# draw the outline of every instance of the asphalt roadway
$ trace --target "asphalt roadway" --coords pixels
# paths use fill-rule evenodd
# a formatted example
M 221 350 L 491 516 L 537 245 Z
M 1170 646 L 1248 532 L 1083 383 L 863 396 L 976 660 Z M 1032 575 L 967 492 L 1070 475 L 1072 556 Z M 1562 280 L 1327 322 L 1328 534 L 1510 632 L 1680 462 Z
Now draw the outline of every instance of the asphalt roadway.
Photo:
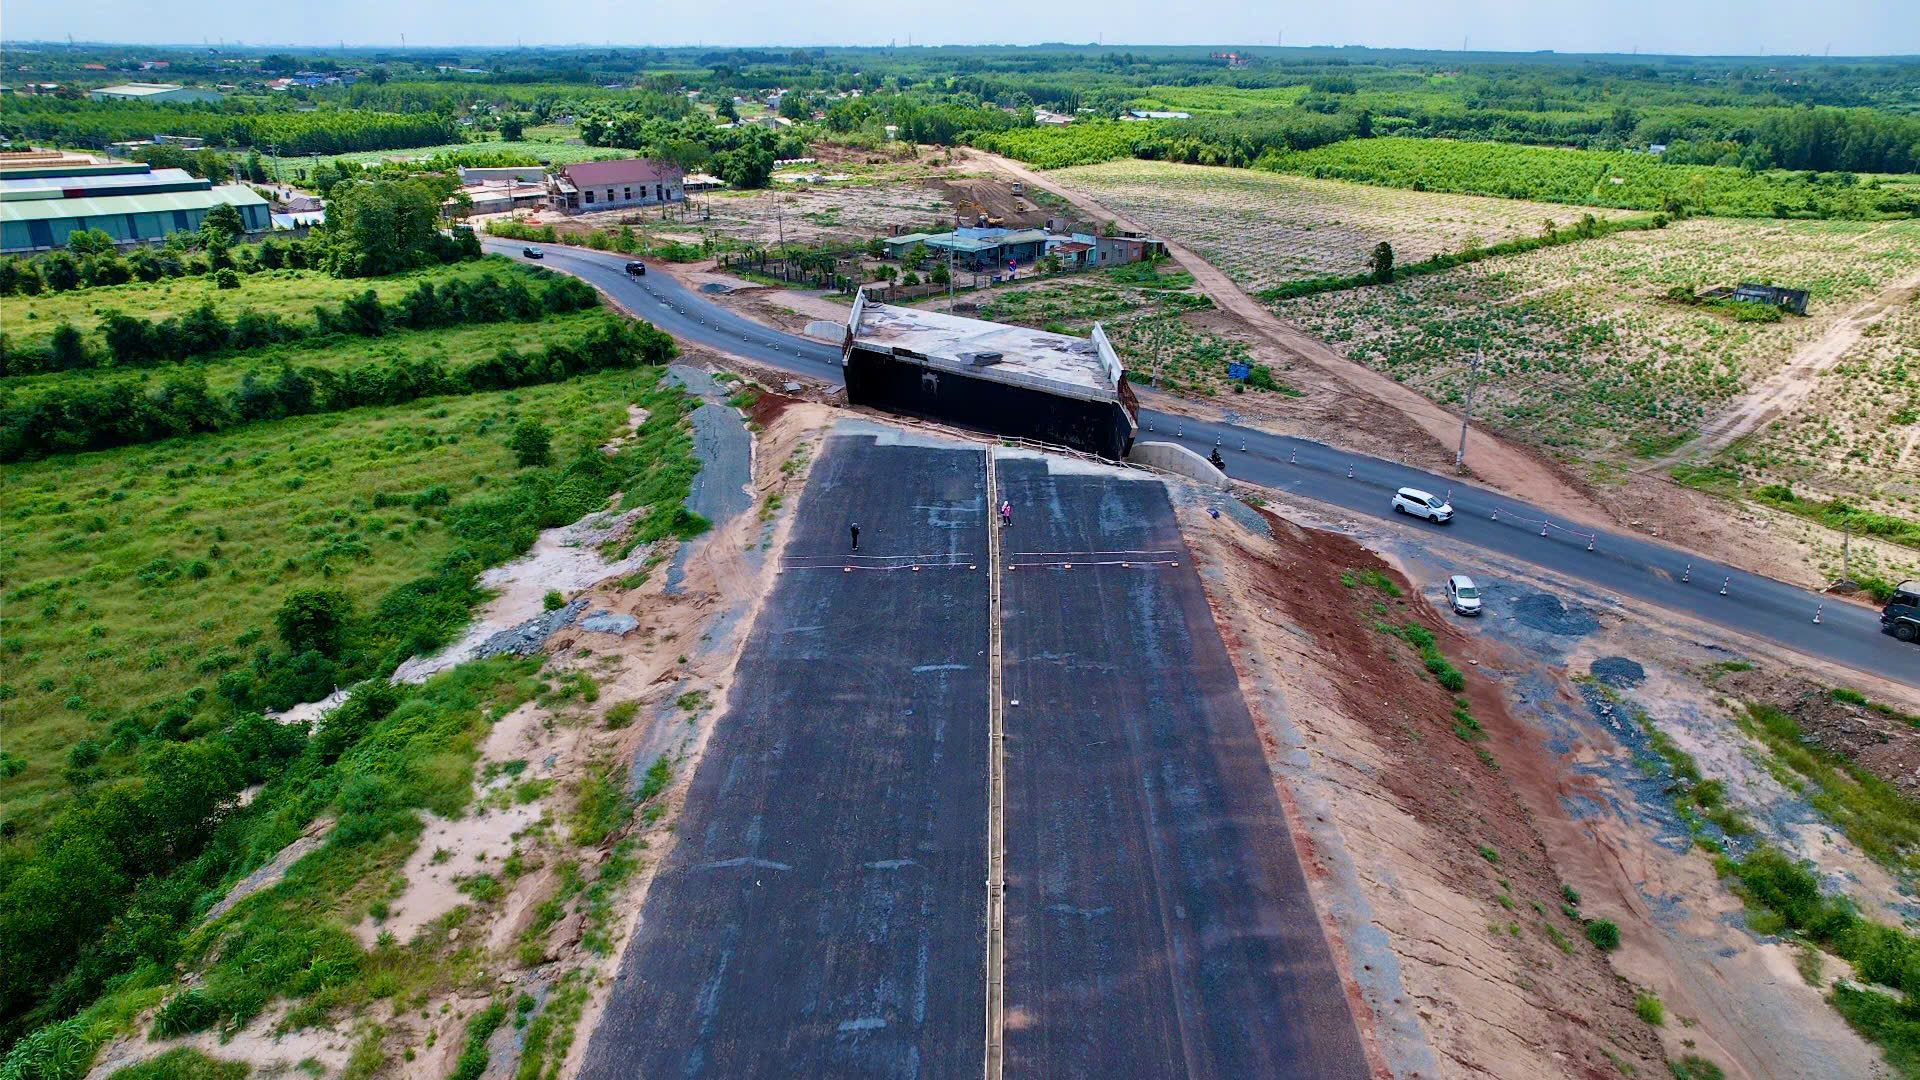
M 758 616 L 735 675 L 730 707 L 713 732 L 676 827 L 680 838 L 652 884 L 604 1014 L 589 1043 L 581 1076 L 590 1080 L 702 1077 L 978 1077 L 984 1047 L 988 646 L 984 452 L 975 447 L 876 446 L 874 436 L 837 435 L 816 463 L 797 511 L 781 574 Z M 849 558 L 848 524 L 862 524 L 860 557 Z
M 1178 442 L 1204 454 L 1218 444 L 1234 477 L 1369 516 L 1391 518 L 1391 494 L 1402 485 L 1451 495 L 1457 514 L 1450 526 L 1422 526 L 1630 599 L 1669 608 L 1720 627 L 1913 686 L 1920 686 L 1920 646 L 1898 642 L 1880 631 L 1877 612 L 1843 600 L 1825 602 L 1814 593 L 1630 534 L 1581 528 L 1576 533 L 1544 511 L 1493 491 L 1388 461 L 1346 453 L 1312 441 L 1276 435 L 1233 424 L 1202 421 L 1142 409 L 1140 438 Z M 660 271 L 638 278 L 623 273 L 623 256 L 548 245 L 544 264 L 582 277 L 672 335 L 814 378 L 840 379 L 840 350 L 835 346 L 790 335 L 738 316 Z M 486 238 L 486 250 L 518 257 L 523 244 Z
M 1016 509 L 1013 525 L 1002 530 L 1003 612 L 1007 761 L 1006 1075 L 1071 1079 L 1287 1077 L 1363 1080 L 1368 1074 L 1354 1021 L 1306 886 L 1260 743 L 1162 483 L 1081 472 L 1054 473 L 1041 458 L 1003 458 L 996 463 L 999 491 Z

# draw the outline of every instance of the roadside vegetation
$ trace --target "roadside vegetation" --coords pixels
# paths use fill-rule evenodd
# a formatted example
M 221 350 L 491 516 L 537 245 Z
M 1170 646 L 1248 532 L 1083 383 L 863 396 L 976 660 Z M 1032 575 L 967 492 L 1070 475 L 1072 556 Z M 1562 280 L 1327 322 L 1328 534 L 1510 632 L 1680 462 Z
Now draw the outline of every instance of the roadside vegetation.
M 1639 762 L 1642 771 L 1669 779 L 1667 793 L 1696 843 L 1711 854 L 1718 874 L 1747 905 L 1747 926 L 1755 935 L 1788 935 L 1805 944 L 1800 966 L 1804 979 L 1826 992 L 1826 999 L 1866 1039 L 1881 1049 L 1894 1076 L 1920 1078 L 1920 935 L 1864 916 L 1855 902 L 1749 820 L 1722 779 L 1705 775 L 1699 763 L 1628 699 L 1609 689 L 1606 695 L 1620 707 L 1631 709 L 1658 759 Z M 1902 880 L 1913 881 L 1920 844 L 1920 806 L 1880 777 L 1813 738 L 1784 710 L 1764 702 L 1729 700 L 1738 728 L 1754 741 L 1758 759 L 1779 783 L 1828 818 L 1848 839 Z M 1822 975 L 1821 949 L 1845 960 L 1853 968 L 1854 978 L 1829 980 Z M 1712 670 L 1708 682 L 1749 678 L 1750 665 L 1730 664 Z M 1834 690 L 1833 701 L 1871 708 L 1857 692 Z M 1896 710 L 1883 709 L 1892 720 L 1911 722 Z M 1708 1075 L 1676 1070 L 1676 1075 Z
M 620 489 L 627 505 L 650 508 L 633 540 L 691 535 L 705 524 L 680 508 L 696 468 L 684 422 L 688 400 L 649 369 L 555 386 L 547 400 L 477 396 L 399 409 L 386 425 L 343 413 L 251 428 L 252 445 L 196 447 L 162 484 L 160 462 L 128 460 L 126 450 L 82 460 L 132 502 L 103 548 L 40 522 L 35 558 L 14 571 L 53 618 L 16 641 L 14 670 L 61 674 L 25 685 L 26 703 L 49 681 L 71 698 L 23 729 L 25 770 L 8 788 L 9 841 L 0 854 L 0 948 L 10 959 L 0 991 L 5 1021 L 16 1034 L 54 1024 L 15 1052 L 37 1054 L 151 1005 L 176 960 L 211 964 L 204 987 L 168 1001 L 157 1022 L 182 1031 L 242 1022 L 278 995 L 313 1000 L 296 1025 L 317 1022 L 336 1008 L 418 989 L 419 980 L 472 978 L 471 960 L 436 966 L 391 949 L 366 956 L 321 915 L 375 903 L 365 861 L 393 856 L 417 830 L 409 806 L 456 814 L 466 802 L 476 722 L 539 690 L 521 685 L 526 664 L 471 665 L 420 690 L 371 684 L 312 732 L 262 719 L 257 711 L 316 699 L 449 641 L 480 597 L 473 575 L 525 549 L 538 529 L 575 520 Z M 204 932 L 192 925 L 238 876 L 269 858 L 324 811 L 340 816 L 328 845 L 339 857 L 314 863 Z M 519 408 L 570 418 L 554 466 L 515 470 L 503 445 L 506 398 Z M 46 495 L 24 502 L 18 529 L 39 514 L 63 515 L 57 491 L 87 488 L 66 461 L 35 466 Z M 594 449 L 631 401 L 649 409 L 649 420 L 612 458 Z M 200 470 L 205 450 L 233 450 L 233 465 Z M 241 813 L 233 800 L 242 787 L 265 784 Z M 423 727 L 446 693 L 446 727 Z M 74 633 L 63 611 L 105 631 Z M 501 694 L 501 705 L 483 711 L 473 700 Z M 68 577 L 79 549 L 90 570 Z

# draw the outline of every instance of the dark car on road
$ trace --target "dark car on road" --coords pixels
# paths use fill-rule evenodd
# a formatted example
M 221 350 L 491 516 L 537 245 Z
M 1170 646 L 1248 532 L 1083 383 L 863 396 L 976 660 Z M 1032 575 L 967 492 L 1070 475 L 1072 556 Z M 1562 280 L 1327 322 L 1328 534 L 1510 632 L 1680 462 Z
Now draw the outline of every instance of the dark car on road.
M 537 247 L 528 246 L 523 249 L 523 257 L 530 259 L 539 259 L 543 258 L 543 252 Z
M 645 276 L 647 271 L 644 263 L 636 261 L 630 261 L 625 264 L 625 269 L 626 273 L 637 276 Z
M 1883 609 L 1880 619 L 1884 631 L 1888 632 L 1901 641 L 1912 642 L 1920 639 L 1920 580 L 1910 580 L 1900 583 Z

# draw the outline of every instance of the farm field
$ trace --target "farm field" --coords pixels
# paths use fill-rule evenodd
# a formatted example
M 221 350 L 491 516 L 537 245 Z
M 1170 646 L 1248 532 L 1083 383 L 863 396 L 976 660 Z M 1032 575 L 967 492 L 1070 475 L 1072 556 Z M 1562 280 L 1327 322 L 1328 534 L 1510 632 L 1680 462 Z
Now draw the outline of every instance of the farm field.
M 0 567 L 10 616 L 4 638 L 9 752 L 25 758 L 26 770 L 0 788 L 0 820 L 23 820 L 65 789 L 61 763 L 69 747 L 87 737 L 104 741 L 116 720 L 153 723 L 142 708 L 157 699 L 214 684 L 224 672 L 249 664 L 257 647 L 275 644 L 271 615 L 290 591 L 308 586 L 344 590 L 364 613 L 395 586 L 422 577 L 464 541 L 443 524 L 441 506 L 500 489 L 517 473 L 506 439 L 521 418 L 539 418 L 553 430 L 556 461 L 597 444 L 626 417 L 626 405 L 652 390 L 657 368 L 589 375 L 566 383 L 291 418 L 212 435 L 6 466 L 0 473 L 7 514 L 0 521 Z
M 1059 170 L 1053 177 L 1199 253 L 1251 293 L 1301 278 L 1328 274 L 1351 275 L 1365 270 L 1375 244 L 1390 242 L 1398 263 L 1412 263 L 1430 256 L 1540 233 L 1546 221 L 1565 228 L 1590 212 L 1601 218 L 1625 216 L 1626 212 L 1472 196 L 1383 189 L 1342 182 L 1281 175 L 1257 170 L 1126 160 Z
M 1856 181 L 1808 179 L 1816 174 L 1775 170 L 1755 172 L 1724 166 L 1666 164 L 1650 154 L 1417 138 L 1384 137 L 1346 140 L 1308 150 L 1273 153 L 1262 157 L 1257 167 L 1284 173 L 1391 187 L 1653 211 L 1681 205 L 1690 210 L 1730 216 L 1823 216 L 1867 218 L 1880 217 L 1883 200 L 1912 198 L 1905 186 L 1915 178 L 1863 176 Z M 1912 213 L 1909 205 L 1890 213 Z
M 1737 442 L 1700 469 L 1676 468 L 1675 474 L 1710 490 L 1727 483 L 1735 494 L 1756 495 L 1769 504 L 1806 513 L 1805 504 L 1837 499 L 1857 509 L 1920 521 L 1920 306 L 1910 302 L 1894 307 L 1883 319 L 1869 326 L 1831 369 L 1818 377 L 1811 395 L 1797 408 Z M 1909 551 L 1909 564 L 1920 559 Z
M 35 297 L 8 297 L 7 331 L 10 347 L 24 350 L 44 347 L 59 324 L 69 323 L 99 345 L 96 329 L 107 311 L 113 310 L 154 321 L 179 316 L 208 301 L 227 319 L 248 308 L 294 320 L 309 319 L 315 305 L 336 305 L 371 289 L 384 303 L 407 293 L 424 281 L 438 282 L 487 274 L 527 276 L 529 286 L 543 279 L 543 271 L 533 270 L 498 255 L 477 260 L 377 278 L 337 278 L 322 270 L 302 269 L 263 270 L 241 276 L 238 289 L 220 289 L 209 274 L 44 293 Z
M 1384 287 L 1358 289 L 1273 304 L 1274 311 L 1328 340 L 1355 360 L 1376 368 L 1444 403 L 1460 403 L 1467 386 L 1468 364 L 1477 348 L 1486 356 L 1474 414 L 1507 433 L 1544 446 L 1563 460 L 1604 470 L 1678 445 L 1736 394 L 1785 365 L 1796 350 L 1820 338 L 1845 311 L 1920 268 L 1920 221 L 1887 223 L 1690 219 L 1661 230 L 1630 232 L 1493 260 Z M 1809 316 L 1752 324 L 1669 300 L 1668 289 L 1731 284 L 1758 279 L 1809 290 Z
M 270 172 L 276 164 L 283 169 L 308 169 L 318 160 L 344 160 L 366 165 L 390 161 L 418 161 L 444 154 L 522 154 L 557 165 L 630 156 L 630 152 L 606 147 L 592 147 L 568 142 L 561 138 L 554 139 L 490 140 L 441 144 L 403 149 L 353 152 L 335 155 L 265 156 Z

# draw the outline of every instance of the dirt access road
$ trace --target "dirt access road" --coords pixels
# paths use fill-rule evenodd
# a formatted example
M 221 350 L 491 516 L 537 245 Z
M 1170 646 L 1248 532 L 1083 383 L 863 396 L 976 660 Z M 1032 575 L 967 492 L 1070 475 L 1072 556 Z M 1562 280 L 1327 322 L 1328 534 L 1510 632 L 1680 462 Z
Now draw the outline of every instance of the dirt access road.
M 1669 454 L 1634 470 L 1638 472 L 1662 472 L 1678 463 L 1706 459 L 1768 423 L 1796 411 L 1818 388 L 1820 377 L 1829 372 L 1859 342 L 1865 331 L 1894 309 L 1920 296 L 1920 272 L 1906 277 L 1851 310 L 1819 338 L 1803 346 L 1783 369 L 1753 387 L 1700 434 Z
M 1168 252 L 1193 274 L 1197 285 L 1218 307 L 1237 316 L 1280 349 L 1335 376 L 1354 391 L 1378 401 L 1405 416 L 1444 447 L 1458 446 L 1461 419 L 1418 393 L 1347 358 L 1321 340 L 1284 321 L 1238 287 L 1228 276 L 1187 248 L 1163 237 Z M 1484 482 L 1563 516 L 1594 523 L 1608 523 L 1612 517 L 1530 452 L 1479 429 L 1468 429 L 1465 455 L 1473 473 Z M 1085 195 L 1058 185 L 1044 174 L 1007 158 L 968 148 L 963 157 L 1061 196 L 1088 215 L 1146 233 L 1150 231 Z

